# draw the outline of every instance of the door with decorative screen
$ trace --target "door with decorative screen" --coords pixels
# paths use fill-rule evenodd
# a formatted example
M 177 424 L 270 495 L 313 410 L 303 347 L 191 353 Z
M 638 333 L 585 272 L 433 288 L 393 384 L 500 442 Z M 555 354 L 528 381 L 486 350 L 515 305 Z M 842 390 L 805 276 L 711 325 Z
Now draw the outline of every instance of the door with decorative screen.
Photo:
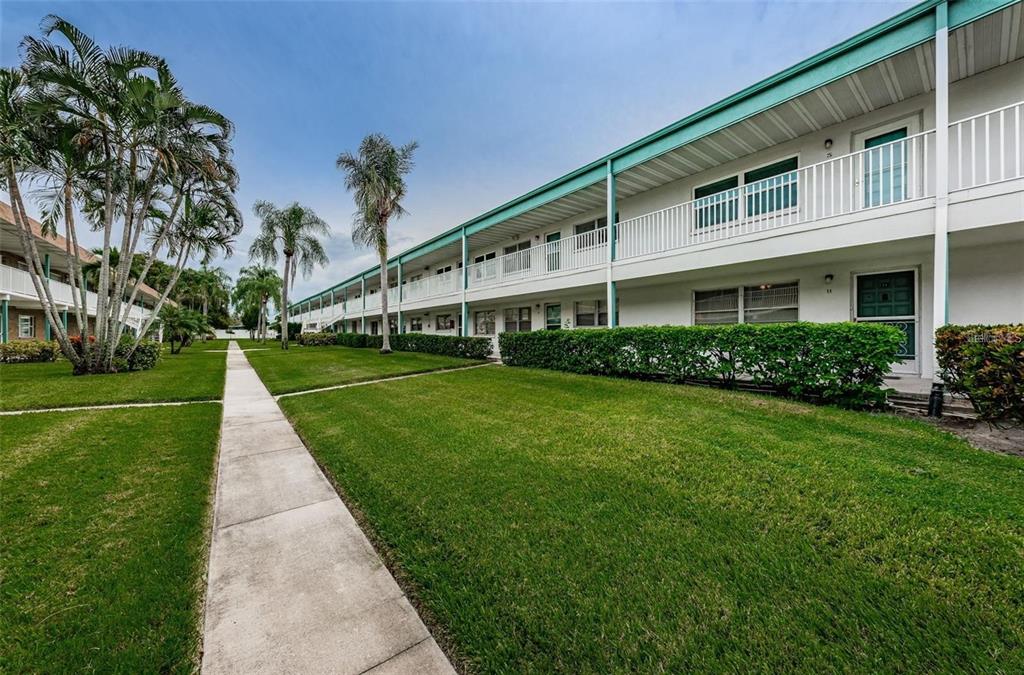
M 917 333 L 919 321 L 917 306 L 916 274 L 912 269 L 892 272 L 856 275 L 855 320 L 862 322 L 874 322 L 887 324 L 898 328 L 904 335 L 899 354 L 903 360 L 903 366 L 896 369 L 905 372 L 916 372 L 918 361 L 918 344 Z

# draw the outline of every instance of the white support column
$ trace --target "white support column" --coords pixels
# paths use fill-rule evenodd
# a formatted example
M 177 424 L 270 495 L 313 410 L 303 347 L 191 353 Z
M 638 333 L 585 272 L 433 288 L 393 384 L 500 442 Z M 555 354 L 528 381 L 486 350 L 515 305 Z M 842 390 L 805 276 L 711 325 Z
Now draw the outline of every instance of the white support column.
M 608 327 L 617 327 L 618 323 L 617 316 L 617 291 L 616 284 L 613 278 L 613 265 L 616 253 L 616 237 L 617 233 L 616 214 L 617 209 L 616 198 L 616 179 L 613 171 L 612 160 L 608 159 L 607 163 L 606 194 L 606 215 L 608 243 L 607 276 L 607 286 L 606 295 L 608 322 Z
M 366 303 L 366 286 L 365 277 L 361 277 L 361 301 L 362 305 L 361 310 L 361 333 L 366 333 L 366 319 L 365 315 Z
M 937 380 L 939 375 L 934 347 L 935 330 L 948 323 L 948 280 L 949 276 L 948 229 L 948 174 L 949 170 L 948 151 L 949 131 L 948 6 L 945 1 L 936 6 L 935 59 L 935 78 L 936 82 L 935 97 L 936 142 L 935 155 L 936 195 L 934 215 L 933 306 L 931 333 L 926 342 L 932 349 L 930 366 Z
M 464 337 L 469 336 L 469 327 L 468 325 L 469 317 L 467 297 L 468 279 L 468 239 L 463 226 L 461 240 L 462 268 L 462 295 L 460 313 L 462 325 L 460 334 Z
M 403 288 L 403 273 L 401 257 L 399 257 L 397 265 L 397 286 L 398 290 L 397 297 L 397 306 L 396 310 L 397 318 L 397 332 L 400 334 L 404 332 L 402 308 Z

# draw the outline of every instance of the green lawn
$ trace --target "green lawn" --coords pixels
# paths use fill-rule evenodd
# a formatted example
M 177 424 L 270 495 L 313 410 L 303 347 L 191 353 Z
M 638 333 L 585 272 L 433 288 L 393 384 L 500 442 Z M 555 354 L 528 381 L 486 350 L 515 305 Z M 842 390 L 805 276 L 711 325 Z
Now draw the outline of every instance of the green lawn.
M 376 541 L 414 588 L 414 596 L 450 639 L 456 655 L 477 672 L 894 671 L 1023 671 L 1024 659 L 1024 461 L 974 450 L 963 442 L 915 421 L 806 405 L 716 390 L 493 367 L 284 399 L 282 405 L 317 457 L 368 522 Z
M 3 501 L 0 524 L 0 672 L 185 672 L 197 670 L 210 502 L 221 405 L 204 403 L 177 407 L 30 414 L 0 417 L 0 492 Z
M 478 361 L 415 352 L 396 352 L 382 356 L 376 349 L 335 346 L 304 347 L 293 344 L 287 351 L 281 350 L 279 344 L 269 341 L 264 345 L 267 349 L 253 349 L 258 345 L 248 342 L 239 346 L 246 350 L 247 358 L 271 393 L 280 394 L 405 374 L 410 374 L 474 364 Z
M 223 394 L 227 341 L 211 341 L 206 343 L 197 343 L 172 356 L 166 346 L 159 364 L 152 370 L 105 375 L 73 376 L 69 362 L 13 364 L 0 364 L 0 410 L 10 410 L 109 404 L 116 403 L 220 399 Z

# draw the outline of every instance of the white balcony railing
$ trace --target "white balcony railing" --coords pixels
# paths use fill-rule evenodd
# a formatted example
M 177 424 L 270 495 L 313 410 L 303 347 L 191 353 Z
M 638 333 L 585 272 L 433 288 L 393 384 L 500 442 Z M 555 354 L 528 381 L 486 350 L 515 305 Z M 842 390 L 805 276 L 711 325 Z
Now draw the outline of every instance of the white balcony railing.
M 461 271 L 450 271 L 445 273 L 431 275 L 405 284 L 403 291 L 403 301 L 410 301 L 453 294 L 461 290 Z
M 28 297 L 37 300 L 38 297 L 29 272 L 4 265 L 0 265 L 0 293 L 11 293 Z M 74 305 L 73 288 L 68 284 L 51 279 L 49 283 L 51 294 L 55 303 L 65 305 L 71 310 Z M 141 307 L 133 306 L 128 316 L 129 324 L 138 327 L 144 319 L 149 316 L 150 311 Z M 98 298 L 94 292 L 88 291 L 86 301 L 86 311 L 89 316 L 95 316 Z
M 934 155 L 934 132 L 927 132 L 815 164 L 699 199 L 693 200 L 618 223 L 617 259 L 625 259 L 780 228 L 934 196 L 934 172 L 929 170 L 929 161 Z
M 468 266 L 468 288 L 473 289 L 546 276 L 562 272 L 599 266 L 607 263 L 608 258 L 607 227 L 576 235 L 562 240 L 547 243 Z
M 949 188 L 953 191 L 1024 177 L 1024 101 L 958 121 L 950 125 L 949 153 L 950 157 Z
M 616 259 L 629 259 L 752 234 L 928 199 L 935 196 L 935 131 L 929 131 L 797 169 L 793 171 L 622 221 L 617 224 Z M 953 192 L 1024 177 L 1024 102 L 1019 102 L 949 124 L 949 189 Z M 607 263 L 607 227 L 470 265 L 466 268 L 469 290 L 600 266 Z M 407 283 L 402 298 L 408 301 L 447 295 L 462 291 L 460 270 Z M 378 309 L 381 303 L 378 293 L 366 297 L 366 309 Z M 348 308 L 357 313 L 362 307 L 360 299 L 349 303 Z M 393 288 L 389 300 L 393 307 L 398 300 Z

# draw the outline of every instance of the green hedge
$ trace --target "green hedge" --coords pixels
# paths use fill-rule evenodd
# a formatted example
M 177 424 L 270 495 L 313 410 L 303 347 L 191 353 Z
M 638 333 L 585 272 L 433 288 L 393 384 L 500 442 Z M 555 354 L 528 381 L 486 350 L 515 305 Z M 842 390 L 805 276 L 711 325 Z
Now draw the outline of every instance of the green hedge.
M 418 352 L 472 359 L 486 359 L 493 353 L 491 338 L 469 337 L 415 333 L 405 333 L 390 335 L 391 348 L 396 351 Z M 306 346 L 314 346 L 337 345 L 361 348 L 381 348 L 383 339 L 381 335 L 369 335 L 358 333 L 306 333 L 299 336 L 299 343 Z
M 493 344 L 491 338 L 481 337 L 467 337 L 419 333 L 404 333 L 390 336 L 392 349 L 400 351 L 420 352 L 455 357 L 481 360 L 490 357 L 493 351 Z M 374 336 L 380 342 L 380 336 Z
M 298 344 L 306 346 L 324 346 L 336 344 L 334 333 L 324 332 L 318 332 L 316 333 L 300 333 L 297 338 Z
M 857 323 L 794 323 L 790 324 L 628 328 L 542 331 L 500 334 L 499 343 L 503 362 L 509 365 L 544 368 L 578 373 L 675 382 L 711 383 L 733 388 L 739 379 L 773 388 L 779 395 L 854 408 L 875 406 L 884 403 L 883 378 L 897 361 L 902 335 L 897 329 L 879 324 Z
M 950 392 L 967 396 L 980 417 L 988 422 L 1009 421 L 1024 426 L 1024 324 L 1012 325 L 992 325 L 944 326 L 936 331 L 936 345 L 938 364 Z
M 60 351 L 60 347 L 56 341 L 31 340 L 15 340 L 5 343 L 0 343 L 0 362 L 7 363 L 50 362 L 55 361 Z

